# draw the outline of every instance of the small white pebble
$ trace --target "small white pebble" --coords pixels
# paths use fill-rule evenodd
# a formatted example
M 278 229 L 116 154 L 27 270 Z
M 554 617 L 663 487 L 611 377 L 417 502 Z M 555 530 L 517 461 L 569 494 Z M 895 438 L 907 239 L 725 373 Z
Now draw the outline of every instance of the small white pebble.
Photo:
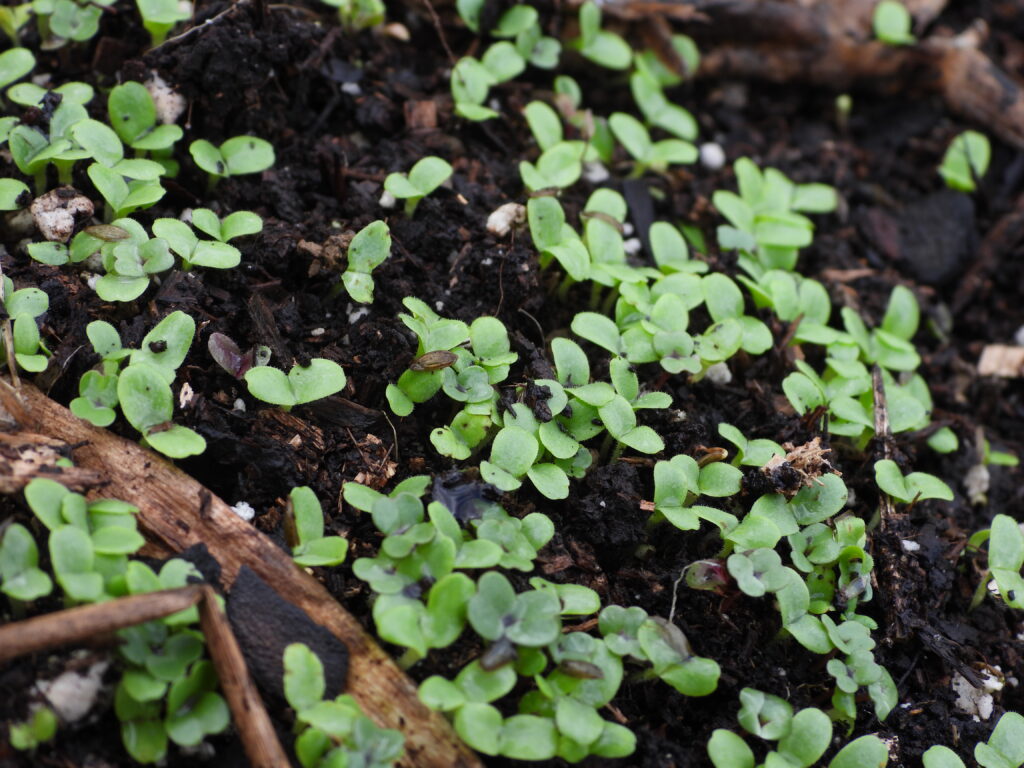
M 443 310 L 444 306 L 444 302 L 440 300 L 436 300 L 434 304 L 435 308 L 436 311 L 440 312 Z
M 379 204 L 382 208 L 390 210 L 396 207 L 397 201 L 393 194 L 386 190 L 383 191 L 379 200 Z
M 359 306 L 359 307 L 349 312 L 348 317 L 349 325 L 353 324 L 363 317 L 368 315 L 370 310 L 365 306 Z
M 174 124 L 187 108 L 187 99 L 172 88 L 154 71 L 145 85 L 153 100 L 158 120 L 164 124 Z
M 395 22 L 384 25 L 383 30 L 385 34 L 395 39 L 405 42 L 409 42 L 411 38 L 410 32 L 406 26 L 400 23 Z
M 47 700 L 60 719 L 68 723 L 72 723 L 82 719 L 89 713 L 95 703 L 102 685 L 102 677 L 109 665 L 108 661 L 100 661 L 90 666 L 84 674 L 76 671 L 67 671 L 52 680 L 36 682 L 36 688 Z
M 322 336 L 325 332 L 325 328 L 320 327 L 310 330 L 310 335 L 314 337 Z
M 706 378 L 714 384 L 722 385 L 729 384 L 732 380 L 732 375 L 730 370 L 725 362 L 718 362 L 708 368 L 705 373 Z
M 1017 330 L 1014 336 L 1014 341 L 1016 345 L 1020 346 L 1024 346 L 1024 324 L 1017 329 Z
M 623 243 L 623 249 L 628 256 L 637 256 L 642 250 L 642 241 L 638 238 L 635 237 L 626 239 Z
M 629 237 L 633 235 L 635 231 L 634 226 L 629 222 L 624 222 L 622 225 L 622 233 L 624 237 Z
M 501 111 L 501 104 L 497 98 L 492 98 L 488 103 L 488 107 L 494 111 L 499 112 Z
M 901 542 L 902 549 L 906 552 L 915 552 L 920 550 L 921 548 L 920 544 L 914 541 L 907 539 L 902 539 Z
M 246 412 L 246 407 L 244 401 L 240 398 L 235 400 L 233 405 L 233 409 L 240 412 Z
M 245 501 L 240 501 L 231 507 L 232 511 L 245 522 L 249 522 L 255 517 L 255 509 Z
M 485 258 L 480 261 L 482 262 L 480 262 L 482 266 L 491 266 L 493 263 L 493 259 L 490 257 L 485 257 Z
M 583 165 L 582 175 L 585 180 L 592 184 L 598 184 L 602 183 L 610 178 L 610 172 L 602 163 L 594 161 L 595 162 L 588 162 Z
M 700 159 L 701 164 L 707 169 L 713 171 L 721 169 L 725 165 L 726 159 L 725 153 L 720 144 L 709 142 L 701 145 L 699 149 Z
M 362 90 L 358 83 L 354 82 L 346 82 L 341 85 L 341 91 L 349 95 L 358 96 L 362 94 Z
M 503 237 L 509 233 L 514 225 L 526 221 L 526 208 L 522 204 L 511 202 L 500 206 L 491 213 L 487 219 L 486 226 L 487 232 L 496 237 Z
M 599 506 L 602 508 L 605 508 L 606 506 L 606 502 L 602 500 L 602 501 L 599 502 Z
M 86 279 L 87 286 L 94 291 L 96 284 L 100 278 L 100 275 L 94 274 L 84 273 L 83 275 Z

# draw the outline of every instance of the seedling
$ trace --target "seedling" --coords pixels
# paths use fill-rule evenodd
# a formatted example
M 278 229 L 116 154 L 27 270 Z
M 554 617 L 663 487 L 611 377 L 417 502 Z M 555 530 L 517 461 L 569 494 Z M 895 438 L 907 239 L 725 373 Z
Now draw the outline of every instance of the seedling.
M 588 152 L 593 152 L 592 148 L 580 141 L 560 141 L 543 151 L 535 164 L 527 161 L 520 161 L 519 167 L 521 176 L 526 187 L 531 191 L 536 191 L 555 188 L 562 189 L 572 186 L 580 178 L 582 171 L 582 161 L 587 158 Z
M 288 511 L 286 515 L 286 530 L 294 531 L 294 535 L 290 535 L 293 557 L 296 563 L 303 566 L 329 566 L 341 564 L 346 558 L 348 544 L 347 540 L 339 536 L 325 536 L 322 507 L 314 492 L 308 486 L 294 488 L 290 493 Z
M 218 147 L 203 139 L 193 141 L 189 150 L 197 166 L 208 174 L 209 187 L 213 187 L 221 178 L 250 174 L 259 173 L 272 167 L 275 161 L 275 154 L 272 144 L 262 139 L 250 136 L 238 136 L 227 140 Z
M 9 131 L 7 138 L 11 154 L 20 172 L 33 178 L 36 193 L 40 195 L 47 191 L 47 168 L 52 163 L 58 168 L 58 180 L 63 184 L 70 184 L 73 166 L 76 161 L 88 158 L 91 154 L 73 141 L 72 129 L 77 123 L 87 118 L 87 112 L 81 104 L 67 102 L 59 105 L 54 111 L 49 123 L 49 133 L 45 134 L 35 126 L 8 123 Z
M 880 489 L 897 500 L 909 504 L 928 499 L 953 500 L 953 493 L 948 485 L 935 476 L 921 472 L 913 472 L 905 476 L 894 461 L 886 459 L 875 463 L 875 479 Z
M 20 367 L 29 372 L 41 372 L 47 367 L 49 351 L 42 344 L 36 319 L 47 311 L 49 304 L 48 295 L 36 287 L 28 287 L 15 291 L 13 281 L 5 276 L 3 280 L 3 306 L 7 315 L 13 322 L 9 324 L 14 360 Z M 5 344 L 0 346 L 0 361 L 7 360 L 9 347 Z
M 178 125 L 157 125 L 157 117 L 155 105 L 149 92 L 141 83 L 130 81 L 116 86 L 112 89 L 108 98 L 108 113 L 110 124 L 124 143 L 139 152 L 167 152 L 182 138 L 183 132 Z
M 221 219 L 211 209 L 199 208 L 192 211 L 191 220 L 194 227 L 208 235 L 218 242 L 226 243 L 236 238 L 260 233 L 263 228 L 263 222 L 260 216 L 250 211 L 237 211 Z
M 190 18 L 192 12 L 174 0 L 135 0 L 144 26 L 151 36 L 152 46 L 160 45 L 166 38 L 168 34 L 175 25 Z
M 912 18 L 906 7 L 897 0 L 882 0 L 875 7 L 873 15 L 873 27 L 876 38 L 886 44 L 896 46 L 913 44 L 917 41 L 911 31 L 912 25 Z
M 327 4 L 337 8 L 340 23 L 348 30 L 353 32 L 378 26 L 384 22 L 386 10 L 383 0 L 322 0 Z
M 514 38 L 515 49 L 520 56 L 534 66 L 545 69 L 553 69 L 557 66 L 561 51 L 561 44 L 557 39 L 543 35 L 535 8 L 527 5 L 518 5 L 510 8 L 501 16 L 497 26 L 490 31 L 493 36 L 501 38 Z
M 242 379 L 247 371 L 256 366 L 265 366 L 269 363 L 271 356 L 271 351 L 269 347 L 261 345 L 243 353 L 237 344 L 229 337 L 217 332 L 211 334 L 208 340 L 208 350 L 215 361 L 228 373 L 238 379 Z
M 946 152 L 938 171 L 950 188 L 968 193 L 976 191 L 976 183 L 985 176 L 990 160 L 991 152 L 989 140 L 985 135 L 974 131 L 965 131 L 954 138 Z
M 58 723 L 57 715 L 48 707 L 43 706 L 36 709 L 26 721 L 18 723 L 11 723 L 9 730 L 9 742 L 12 747 L 20 751 L 25 751 L 34 749 L 41 744 L 51 740 L 56 734 Z
M 462 57 L 452 69 L 450 84 L 456 114 L 471 121 L 484 121 L 498 116 L 497 112 L 483 105 L 487 98 L 490 89 L 496 82 L 494 76 L 480 61 L 473 57 Z
M 126 216 L 134 211 L 151 207 L 163 197 L 165 190 L 158 179 L 165 169 L 155 161 L 140 159 L 120 161 L 116 168 L 111 168 L 98 162 L 91 164 L 87 170 L 88 176 L 105 201 L 105 220 L 109 222 Z
M 279 369 L 267 366 L 255 366 L 246 371 L 243 377 L 251 395 L 265 402 L 281 406 L 283 410 L 290 410 L 293 406 L 306 403 L 333 395 L 343 389 L 346 383 L 346 376 L 341 366 L 330 360 L 314 357 L 307 366 L 294 365 L 287 375 Z
M 36 61 L 31 51 L 27 48 L 13 47 L 0 54 L 0 92 L 10 85 L 28 74 L 34 69 Z
M 785 452 L 779 444 L 771 440 L 762 438 L 749 440 L 735 427 L 726 423 L 720 423 L 718 427 L 719 434 L 737 447 L 732 464 L 736 465 L 762 467 L 775 456 L 785 456 Z
M 202 453 L 207 446 L 203 437 L 189 428 L 170 423 L 173 413 L 173 395 L 160 370 L 149 364 L 132 362 L 118 377 L 117 394 L 121 410 L 128 422 L 143 435 L 145 443 L 160 452 L 172 458 L 181 458 Z
M 352 300 L 360 303 L 369 304 L 373 302 L 374 286 L 372 271 L 389 257 L 391 248 L 391 238 L 389 229 L 385 221 L 374 221 L 359 231 L 352 239 L 349 245 L 347 267 L 342 276 L 342 285 Z
M 284 687 L 286 700 L 295 711 L 297 736 L 294 744 L 295 754 L 303 768 L 331 768 L 335 766 L 358 765 L 368 768 L 389 768 L 403 756 L 404 739 L 399 731 L 380 728 L 364 715 L 353 697 L 344 694 L 325 700 L 326 686 L 322 662 L 307 646 L 293 642 L 284 651 Z
M 763 172 L 749 158 L 740 158 L 733 164 L 740 194 L 722 190 L 715 192 L 712 199 L 715 206 L 732 226 L 718 227 L 719 246 L 726 249 L 738 249 L 741 253 L 740 266 L 757 280 L 768 269 L 794 270 L 799 249 L 810 244 L 813 236 L 813 223 L 801 213 L 826 213 L 836 209 L 837 197 L 833 188 L 823 184 L 795 184 L 779 171 L 770 167 Z
M 10 598 L 20 602 L 29 602 L 49 594 L 52 589 L 52 581 L 48 574 L 38 568 L 38 549 L 34 538 L 27 528 L 17 523 L 12 523 L 6 530 L 0 543 L 0 590 Z
M 15 179 L 6 178 L 0 180 L 0 211 L 11 211 L 18 210 L 24 207 L 28 202 L 31 199 L 28 186 L 22 182 Z
M 546 267 L 555 259 L 572 280 L 579 281 L 587 279 L 590 274 L 590 255 L 586 247 L 572 227 L 566 223 L 564 211 L 556 198 L 546 196 L 531 198 L 527 204 L 527 214 L 531 236 L 534 244 L 541 255 L 541 266 Z
M 701 467 L 691 456 L 679 455 L 668 461 L 660 461 L 655 464 L 654 473 L 655 488 L 654 497 L 655 512 L 648 522 L 653 525 L 662 520 L 667 520 L 681 530 L 697 530 L 701 519 L 719 520 L 724 513 L 718 510 L 693 505 L 701 495 L 716 498 L 726 498 L 739 492 L 743 474 L 733 466 L 720 462 L 713 462 Z
M 666 139 L 654 142 L 651 138 L 646 127 L 634 117 L 625 113 L 616 112 L 609 119 L 609 125 L 615 137 L 626 149 L 636 162 L 632 175 L 639 178 L 648 168 L 659 173 L 664 173 L 671 164 L 687 164 L 695 162 L 698 157 L 698 149 L 688 142 L 678 139 Z
M 628 43 L 615 33 L 601 29 L 601 10 L 595 2 L 586 2 L 581 6 L 579 15 L 580 37 L 573 41 L 574 47 L 585 57 L 597 64 L 614 70 L 624 70 L 629 67 L 634 54 Z
M 54 35 L 61 43 L 67 40 L 82 42 L 91 39 L 98 31 L 99 20 L 102 16 L 102 7 L 112 4 L 113 0 L 105 0 L 94 5 L 76 2 L 76 0 L 34 0 L 33 7 L 38 19 L 42 38 L 49 39 Z
M 13 45 L 18 45 L 21 30 L 28 21 L 32 13 L 32 2 L 25 2 L 12 6 L 5 6 L 0 9 L 0 29 L 10 40 Z
M 170 269 L 174 264 L 174 258 L 168 247 L 167 241 L 159 238 L 149 238 L 142 225 L 132 219 L 119 218 L 110 225 L 125 233 L 126 237 L 111 230 L 104 233 L 109 239 L 102 242 L 88 239 L 92 235 L 77 236 L 82 238 L 77 250 L 72 242 L 71 254 L 80 255 L 94 245 L 99 248 L 106 273 L 95 283 L 95 290 L 102 300 L 124 302 L 133 301 L 144 293 L 150 282 L 151 276 Z
M 28 107 L 40 105 L 47 93 L 59 94 L 62 102 L 72 102 L 83 106 L 93 99 L 94 89 L 89 84 L 78 82 L 69 82 L 49 91 L 33 83 L 27 82 L 14 85 L 7 92 L 8 99 L 17 104 Z
M 219 240 L 200 240 L 189 225 L 177 219 L 159 218 L 154 221 L 152 227 L 153 234 L 167 243 L 168 247 L 182 259 L 182 269 L 188 271 L 194 266 L 222 269 L 232 269 L 240 263 L 241 253 L 237 248 Z
M 384 188 L 396 198 L 406 200 L 405 209 L 406 214 L 411 217 L 420 201 L 444 183 L 453 174 L 451 165 L 439 157 L 430 156 L 421 159 L 411 168 L 408 174 L 392 173 L 385 179 Z
M 661 85 L 653 74 L 639 69 L 631 75 L 630 84 L 634 99 L 648 124 L 662 129 L 687 142 L 695 140 L 698 134 L 697 122 L 690 112 L 670 102 L 665 95 Z

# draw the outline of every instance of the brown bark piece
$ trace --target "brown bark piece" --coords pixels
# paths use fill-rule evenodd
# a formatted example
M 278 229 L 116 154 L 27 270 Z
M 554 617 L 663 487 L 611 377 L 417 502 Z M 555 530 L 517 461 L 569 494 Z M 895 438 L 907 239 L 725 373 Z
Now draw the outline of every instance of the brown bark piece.
M 27 433 L 0 433 L 0 494 L 11 494 L 20 492 L 28 482 L 37 477 L 43 477 L 56 480 L 72 490 L 81 491 L 97 485 L 103 480 L 98 472 L 79 467 L 58 467 L 56 461 L 67 454 L 68 447 L 66 443 L 42 435 Z
M 456 737 L 447 720 L 418 701 L 415 685 L 320 583 L 296 566 L 289 555 L 232 512 L 230 507 L 180 470 L 134 442 L 127 441 L 79 419 L 29 384 L 18 392 L 32 428 L 73 445 L 82 444 L 73 454 L 78 465 L 98 471 L 109 481 L 102 493 L 130 502 L 140 508 L 139 524 L 144 533 L 175 553 L 203 541 L 221 565 L 223 582 L 230 586 L 242 564 L 246 564 L 278 592 L 343 641 L 350 650 L 349 690 L 367 714 L 382 726 L 400 730 L 406 738 L 406 754 L 401 764 L 413 768 L 449 768 L 481 766 L 476 756 Z M 10 396 L 1 398 L 7 404 Z

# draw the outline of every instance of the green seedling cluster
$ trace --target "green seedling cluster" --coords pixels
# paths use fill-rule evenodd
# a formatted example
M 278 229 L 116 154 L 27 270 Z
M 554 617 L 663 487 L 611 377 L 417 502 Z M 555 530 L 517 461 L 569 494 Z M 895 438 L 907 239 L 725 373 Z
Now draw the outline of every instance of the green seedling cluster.
M 309 487 L 303 486 L 292 489 L 286 514 L 286 529 L 290 534 L 292 553 L 296 563 L 303 566 L 335 566 L 345 561 L 349 542 L 341 536 L 325 536 L 323 512 L 318 498 Z
M 29 372 L 42 372 L 47 366 L 50 353 L 42 343 L 37 319 L 49 309 L 49 299 L 46 293 L 35 287 L 30 286 L 15 291 L 12 279 L 4 276 L 2 281 L 3 291 L 2 297 L 4 311 L 10 320 L 9 331 L 11 335 L 11 345 L 0 345 L 0 361 L 7 361 L 8 365 L 15 365 Z M 13 350 L 14 361 L 7 360 L 9 349 Z
M 146 542 L 137 530 L 136 507 L 115 499 L 90 500 L 49 479 L 33 479 L 25 488 L 25 500 L 48 535 L 47 547 L 53 578 L 38 568 L 38 549 L 28 529 L 16 523 L 6 528 L 0 547 L 0 591 L 21 604 L 49 596 L 55 580 L 68 605 L 99 602 L 118 597 L 186 586 L 190 580 L 202 578 L 191 563 L 176 559 L 165 562 L 158 573 L 142 562 L 129 560 Z M 229 721 L 227 705 L 216 691 L 217 679 L 211 663 L 203 659 L 204 641 L 197 629 L 198 611 L 193 607 L 163 619 L 119 630 L 122 675 L 115 689 L 114 704 L 126 750 L 140 764 L 162 761 L 170 741 L 185 747 L 196 747 L 205 737 L 225 730 Z M 30 722 L 12 727 L 12 746 L 28 750 L 51 736 L 57 724 L 39 710 Z
M 99 426 L 109 426 L 115 420 L 117 407 L 130 424 L 143 435 L 144 444 L 172 458 L 181 458 L 202 453 L 206 446 L 204 438 L 189 428 L 172 423 L 174 399 L 171 385 L 191 346 L 195 331 L 195 321 L 182 311 L 175 311 L 159 322 L 143 339 L 139 349 L 123 348 L 118 331 L 106 321 L 92 321 L 86 330 L 95 354 L 100 358 L 100 365 L 84 374 L 79 383 L 79 396 L 71 402 L 70 409 L 77 416 Z
M 458 507 L 458 517 L 441 501 L 421 502 L 430 478 L 417 476 L 401 483 L 387 496 L 355 483 L 346 483 L 343 496 L 350 505 L 370 514 L 384 537 L 378 556 L 356 560 L 353 571 L 375 592 L 373 615 L 379 636 L 407 649 L 401 661 L 407 665 L 422 659 L 429 651 L 454 644 L 468 626 L 487 645 L 482 655 L 463 668 L 453 681 L 435 675 L 421 683 L 420 698 L 431 707 L 449 713 L 461 738 L 481 753 L 525 760 L 542 760 L 558 756 L 575 763 L 590 755 L 622 757 L 632 753 L 636 740 L 626 727 L 604 720 L 597 710 L 613 699 L 624 677 L 624 661 L 647 666 L 637 679 L 660 678 L 688 696 L 703 696 L 716 689 L 720 669 L 714 661 L 696 656 L 679 628 L 638 608 L 606 607 L 599 615 L 600 639 L 581 632 L 563 633 L 561 617 L 593 615 L 601 609 L 598 597 L 590 588 L 531 578 L 529 590 L 519 592 L 498 568 L 530 572 L 539 551 L 555 534 L 551 520 L 538 512 L 516 519 L 495 504 L 481 501 L 469 508 Z M 494 704 L 513 693 L 519 682 L 533 682 L 519 701 L 518 713 L 506 718 Z M 474 581 L 473 572 L 484 572 Z
M 384 189 L 397 199 L 405 199 L 405 211 L 408 216 L 413 216 L 419 202 L 449 179 L 452 173 L 452 167 L 448 162 L 438 157 L 428 156 L 416 162 L 407 174 L 397 172 L 388 175 L 384 183 Z
M 380 728 L 364 714 L 352 696 L 339 693 L 334 699 L 324 697 L 327 693 L 322 661 L 308 647 L 300 643 L 292 643 L 284 650 L 284 695 L 295 714 L 295 754 L 303 768 L 335 768 L 339 766 L 360 766 L 364 768 L 390 768 L 404 754 L 404 739 L 399 731 Z
M 744 688 L 740 693 L 741 706 L 737 719 L 746 732 L 762 740 L 775 743 L 762 762 L 757 762 L 753 751 L 744 738 L 732 731 L 717 728 L 707 744 L 708 755 L 715 768 L 807 768 L 817 765 L 830 744 L 833 726 L 829 716 L 817 708 L 806 708 L 794 714 L 792 706 L 782 698 L 750 688 Z M 828 768 L 864 768 L 868 766 L 884 768 L 889 759 L 887 747 L 878 737 L 868 734 L 845 745 L 828 764 Z

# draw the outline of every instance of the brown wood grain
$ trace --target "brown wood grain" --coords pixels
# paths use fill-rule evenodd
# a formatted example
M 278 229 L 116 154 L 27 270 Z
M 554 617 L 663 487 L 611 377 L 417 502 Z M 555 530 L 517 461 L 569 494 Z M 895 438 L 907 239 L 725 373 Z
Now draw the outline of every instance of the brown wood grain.
M 17 395 L 24 413 L 22 427 L 78 446 L 72 455 L 77 466 L 100 472 L 107 481 L 102 496 L 124 499 L 140 508 L 139 525 L 146 537 L 176 553 L 202 541 L 221 565 L 225 588 L 229 588 L 242 564 L 247 565 L 284 597 L 345 642 L 351 654 L 348 689 L 366 713 L 382 726 L 400 730 L 406 738 L 406 754 L 401 764 L 413 768 L 469 768 L 481 765 L 475 754 L 458 739 L 448 721 L 419 702 L 415 685 L 318 581 L 294 564 L 289 555 L 231 511 L 230 507 L 181 470 L 143 447 L 83 421 L 33 387 L 23 384 Z M 11 388 L 0 386 L 0 399 L 9 413 L 18 409 Z

